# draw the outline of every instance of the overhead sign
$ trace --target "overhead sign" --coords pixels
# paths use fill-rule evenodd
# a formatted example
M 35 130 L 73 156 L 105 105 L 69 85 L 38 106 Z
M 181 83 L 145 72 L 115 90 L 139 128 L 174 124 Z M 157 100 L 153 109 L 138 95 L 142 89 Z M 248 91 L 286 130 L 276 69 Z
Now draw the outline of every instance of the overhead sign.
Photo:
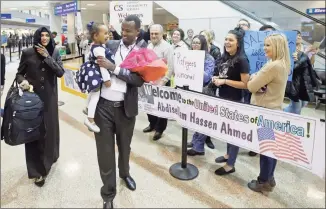
M 54 14 L 58 16 L 65 15 L 63 14 L 73 13 L 77 11 L 77 3 L 75 2 L 72 2 L 68 3 L 56 6 L 54 9 Z
M 116 26 L 117 26 L 122 23 L 123 20 L 129 15 L 136 15 L 140 18 L 142 26 L 143 25 L 148 25 L 152 22 L 153 16 L 153 2 L 151 1 L 112 1 L 110 4 L 110 24 Z
M 306 10 L 306 13 L 310 15 L 322 14 L 326 14 L 326 8 L 310 8 Z
M 11 14 L 5 14 L 1 13 L 1 19 L 11 19 L 12 18 Z
M 37 21 L 34 19 L 26 19 L 26 23 L 35 23 Z

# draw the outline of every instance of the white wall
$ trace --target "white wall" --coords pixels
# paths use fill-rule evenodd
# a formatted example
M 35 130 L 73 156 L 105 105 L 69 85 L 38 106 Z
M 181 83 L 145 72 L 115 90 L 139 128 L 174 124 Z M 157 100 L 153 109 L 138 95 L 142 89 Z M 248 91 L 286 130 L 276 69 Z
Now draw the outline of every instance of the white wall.
M 93 21 L 99 23 L 103 23 L 103 12 L 94 10 L 81 10 L 81 16 L 83 29 L 85 30 L 87 29 L 86 25 L 90 22 Z
M 153 18 L 153 20 L 155 24 L 159 24 L 163 25 L 168 23 L 171 22 L 178 21 L 178 18 L 177 18 L 172 15 L 154 15 Z
M 239 16 L 239 12 L 231 8 L 219 1 L 164 1 L 155 1 L 155 4 L 156 3 L 169 12 L 175 16 L 180 19 L 194 19 L 203 18 L 224 17 L 234 17 Z
M 258 30 L 261 24 L 252 19 L 246 17 L 241 13 L 218 1 L 201 1 L 200 3 L 195 1 L 155 1 L 156 3 L 179 19 L 179 27 L 186 31 L 189 29 L 193 29 L 195 34 L 197 34 L 202 30 L 214 30 L 215 34 L 215 40 L 219 45 L 223 45 L 225 37 L 228 31 L 236 27 L 239 19 L 244 18 L 248 19 L 251 23 L 251 28 L 254 30 Z

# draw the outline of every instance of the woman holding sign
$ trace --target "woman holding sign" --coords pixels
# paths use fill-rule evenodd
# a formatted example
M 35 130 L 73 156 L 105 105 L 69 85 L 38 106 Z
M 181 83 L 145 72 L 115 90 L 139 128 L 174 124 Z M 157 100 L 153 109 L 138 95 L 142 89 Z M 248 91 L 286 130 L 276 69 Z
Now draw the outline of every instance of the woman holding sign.
M 285 36 L 281 34 L 273 34 L 265 38 L 264 47 L 265 55 L 269 60 L 257 73 L 252 75 L 248 84 L 248 90 L 252 93 L 251 104 L 275 110 L 282 110 L 282 106 L 285 92 L 286 85 L 290 71 L 290 59 L 288 42 Z M 277 160 L 273 158 L 264 155 L 260 155 L 260 173 L 257 180 L 254 180 L 248 183 L 248 187 L 252 190 L 257 192 L 272 191 L 276 184 L 274 178 L 274 171 L 276 166 Z M 262 138 L 267 134 L 262 132 Z M 260 132 L 257 131 L 259 139 Z
M 214 72 L 215 61 L 213 57 L 209 54 L 208 49 L 208 44 L 205 37 L 202 35 L 198 35 L 193 38 L 192 43 L 192 50 L 204 50 L 205 52 L 204 71 L 204 75 L 203 86 L 206 86 L 210 82 Z M 207 136 L 199 133 L 195 132 L 192 139 L 192 142 L 188 144 L 188 147 L 192 147 L 193 148 L 187 151 L 187 155 L 193 156 L 198 155 L 203 155 L 205 154 L 204 147 Z
M 233 30 L 229 31 L 225 39 L 224 46 L 224 53 L 222 56 L 221 61 L 218 68 L 217 76 L 212 77 L 212 81 L 218 89 L 218 96 L 221 98 L 237 102 L 242 102 L 242 90 L 247 88 L 247 83 L 249 79 L 249 62 L 245 53 L 244 48 L 244 31 L 240 28 L 236 28 Z M 216 170 L 215 173 L 217 175 L 224 175 L 236 172 L 234 167 L 239 149 L 240 148 L 231 144 L 227 144 L 227 154 L 223 156 L 216 158 L 215 163 L 222 163 L 227 162 L 224 166 Z

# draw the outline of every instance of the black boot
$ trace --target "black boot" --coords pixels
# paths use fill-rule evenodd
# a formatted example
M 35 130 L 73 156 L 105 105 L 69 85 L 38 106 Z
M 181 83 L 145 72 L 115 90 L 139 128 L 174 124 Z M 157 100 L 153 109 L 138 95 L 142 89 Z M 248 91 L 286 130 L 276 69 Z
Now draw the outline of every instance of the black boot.
M 205 141 L 206 144 L 209 148 L 214 149 L 215 147 L 211 140 L 211 137 L 207 136 L 206 140 Z

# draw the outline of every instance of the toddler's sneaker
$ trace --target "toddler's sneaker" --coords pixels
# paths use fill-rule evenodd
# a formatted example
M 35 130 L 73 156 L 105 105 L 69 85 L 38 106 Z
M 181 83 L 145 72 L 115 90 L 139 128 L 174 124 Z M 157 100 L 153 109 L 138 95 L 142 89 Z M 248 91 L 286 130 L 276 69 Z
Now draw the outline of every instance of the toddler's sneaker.
M 85 126 L 87 126 L 89 130 L 93 132 L 98 133 L 100 132 L 100 128 L 97 126 L 95 122 L 93 122 L 93 123 L 88 120 L 88 118 L 86 118 L 84 122 Z

